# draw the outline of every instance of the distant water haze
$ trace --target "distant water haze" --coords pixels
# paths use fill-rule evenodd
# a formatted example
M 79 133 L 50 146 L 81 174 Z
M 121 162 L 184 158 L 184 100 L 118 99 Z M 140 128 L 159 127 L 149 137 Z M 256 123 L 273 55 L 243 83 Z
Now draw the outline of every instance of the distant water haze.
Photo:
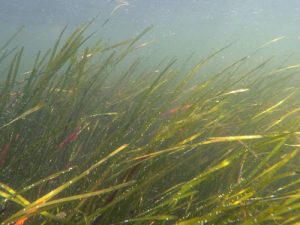
M 11 0 L 7 1 L 1 0 L 0 15 L 1 43 L 20 27 L 24 25 L 24 29 L 14 44 L 26 46 L 27 54 L 35 53 L 38 49 L 44 49 L 51 47 L 62 28 L 68 23 L 70 30 L 75 27 L 99 14 L 90 31 L 97 31 L 96 36 L 103 39 L 114 43 L 136 35 L 148 26 L 153 25 L 153 29 L 138 44 L 148 43 L 139 51 L 144 55 L 153 56 L 159 60 L 168 57 L 175 57 L 183 60 L 193 54 L 194 59 L 201 58 L 230 43 L 236 42 L 231 48 L 219 56 L 219 63 L 224 64 L 251 53 L 257 48 L 267 42 L 283 36 L 284 38 L 267 46 L 257 57 L 258 61 L 271 56 L 276 56 L 282 60 L 291 55 L 291 62 L 297 63 L 300 59 L 300 1 L 296 0 L 88 0 Z

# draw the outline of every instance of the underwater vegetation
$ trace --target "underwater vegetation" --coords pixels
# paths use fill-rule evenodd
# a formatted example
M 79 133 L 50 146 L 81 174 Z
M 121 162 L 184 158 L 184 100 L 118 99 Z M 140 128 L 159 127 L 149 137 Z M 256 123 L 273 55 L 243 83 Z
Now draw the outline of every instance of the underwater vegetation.
M 0 225 L 45 224 L 74 224 L 79 225 L 130 224 L 145 225 L 172 224 L 183 225 L 206 224 L 300 224 L 300 183 L 299 154 L 300 140 L 299 65 L 288 65 L 288 59 L 279 64 L 272 64 L 273 56 L 255 65 L 250 61 L 266 46 L 279 40 L 274 39 L 215 73 L 203 72 L 204 67 L 224 51 L 230 51 L 231 44 L 215 51 L 188 69 L 176 60 L 166 60 L 154 67 L 147 68 L 145 60 L 141 57 L 131 60 L 126 59 L 139 49 L 142 36 L 152 28 L 147 28 L 136 37 L 113 45 L 108 45 L 101 41 L 89 45 L 90 36 L 85 34 L 89 24 L 76 29 L 68 38 L 64 37 L 65 29 L 61 32 L 52 49 L 38 53 L 30 71 L 20 75 L 20 68 L 23 58 L 23 49 L 8 47 L 16 34 L 0 48 L 1 78 L 0 93 Z

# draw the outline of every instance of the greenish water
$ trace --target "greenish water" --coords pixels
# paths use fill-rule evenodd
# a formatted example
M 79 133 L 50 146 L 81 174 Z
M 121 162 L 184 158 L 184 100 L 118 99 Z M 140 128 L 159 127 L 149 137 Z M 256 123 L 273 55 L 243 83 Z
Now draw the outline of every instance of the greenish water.
M 158 58 L 169 57 L 187 58 L 192 52 L 196 56 L 203 56 L 233 41 L 238 41 L 229 54 L 224 55 L 225 59 L 229 61 L 249 53 L 253 49 L 277 37 L 286 36 L 284 41 L 264 50 L 264 56 L 275 55 L 283 57 L 293 53 L 296 61 L 300 58 L 296 57 L 300 50 L 299 43 L 299 32 L 297 28 L 299 21 L 299 2 L 295 0 L 236 1 L 232 0 L 220 1 L 193 0 L 189 1 L 178 0 L 150 1 L 136 0 L 128 1 L 125 5 L 120 1 L 82 1 L 76 0 L 71 2 L 66 0 L 54 1 L 33 0 L 27 1 L 13 0 L 2 3 L 0 12 L 1 24 L 1 39 L 4 39 L 20 26 L 26 26 L 21 36 L 18 40 L 17 44 L 26 46 L 33 51 L 49 48 L 63 27 L 67 24 L 71 27 L 75 27 L 84 21 L 87 21 L 99 13 L 99 17 L 91 28 L 92 32 L 96 30 L 99 36 L 112 42 L 124 40 L 135 35 L 148 26 L 154 25 L 154 29 L 144 39 L 151 42 L 146 51 L 153 52 Z M 108 23 L 102 26 L 108 18 Z
M 92 225 L 131 224 L 137 225 L 252 224 L 272 224 L 297 225 L 300 221 L 299 211 L 300 197 L 299 155 L 300 113 L 299 99 L 300 35 L 298 27 L 300 20 L 300 3 L 295 0 L 238 1 L 234 0 L 172 0 L 109 0 L 105 1 L 61 0 L 10 0 L 1 3 L 0 12 L 0 149 L 0 225 L 56 224 Z M 11 40 L 12 35 L 19 30 L 18 34 Z

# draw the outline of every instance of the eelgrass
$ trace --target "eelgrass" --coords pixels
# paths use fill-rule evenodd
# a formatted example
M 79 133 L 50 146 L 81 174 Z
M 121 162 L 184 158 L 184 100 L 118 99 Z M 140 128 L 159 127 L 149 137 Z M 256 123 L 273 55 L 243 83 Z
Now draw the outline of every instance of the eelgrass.
M 248 56 L 242 58 L 214 74 L 202 73 L 201 69 L 221 52 L 230 50 L 231 44 L 216 51 L 187 71 L 179 67 L 180 62 L 173 60 L 146 71 L 139 66 L 145 62 L 139 59 L 132 62 L 125 57 L 137 50 L 134 46 L 150 28 L 148 28 L 135 38 L 108 47 L 100 42 L 88 48 L 85 34 L 88 25 L 78 28 L 63 42 L 64 29 L 52 49 L 44 53 L 38 53 L 32 68 L 26 75 L 19 76 L 19 69 L 24 49 L 9 51 L 9 42 L 1 48 L 7 52 L 1 56 L 0 63 L 8 65 L 7 76 L 0 88 L 0 169 L 0 188 L 1 224 L 134 224 L 176 224 L 180 225 L 195 224 L 297 224 L 300 220 L 300 208 L 299 135 L 299 81 L 293 78 L 298 72 L 299 65 L 272 66 L 272 59 L 267 59 L 259 65 L 252 66 L 251 59 L 265 47 L 280 39 L 275 39 L 261 46 Z

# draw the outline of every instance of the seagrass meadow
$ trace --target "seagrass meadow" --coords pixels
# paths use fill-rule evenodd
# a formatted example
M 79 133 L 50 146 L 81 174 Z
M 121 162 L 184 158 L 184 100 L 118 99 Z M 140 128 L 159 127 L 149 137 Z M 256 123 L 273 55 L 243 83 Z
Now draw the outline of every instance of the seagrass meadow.
M 276 38 L 261 45 L 248 54 L 221 68 L 216 65 L 217 71 L 205 70 L 207 64 L 214 65 L 216 56 L 231 51 L 234 42 L 214 51 L 190 67 L 176 59 L 166 59 L 155 66 L 147 66 L 147 59 L 140 56 L 132 57 L 140 49 L 144 34 L 152 31 L 150 26 L 136 36 L 118 43 L 90 42 L 89 24 L 81 26 L 68 36 L 64 28 L 51 49 L 37 53 L 29 72 L 20 73 L 20 66 L 24 60 L 24 49 L 11 47 L 15 36 L 20 35 L 19 31 L 1 46 L 0 64 L 1 70 L 0 100 L 0 225 L 53 224 L 84 225 L 133 224 L 137 225 L 252 224 L 270 224 L 293 225 L 300 224 L 300 115 L 299 64 L 290 64 L 288 57 L 280 59 L 280 63 L 270 56 L 257 63 L 256 56 L 267 47 L 271 47 L 282 38 Z

